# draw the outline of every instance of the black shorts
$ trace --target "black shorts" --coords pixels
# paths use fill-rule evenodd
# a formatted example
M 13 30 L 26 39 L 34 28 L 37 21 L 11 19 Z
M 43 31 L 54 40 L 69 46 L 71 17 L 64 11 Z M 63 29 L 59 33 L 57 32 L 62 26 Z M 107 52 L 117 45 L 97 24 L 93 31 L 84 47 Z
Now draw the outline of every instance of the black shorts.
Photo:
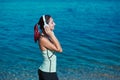
M 39 69 L 38 70 L 39 80 L 58 80 L 57 73 L 55 71 L 54 73 L 44 72 Z

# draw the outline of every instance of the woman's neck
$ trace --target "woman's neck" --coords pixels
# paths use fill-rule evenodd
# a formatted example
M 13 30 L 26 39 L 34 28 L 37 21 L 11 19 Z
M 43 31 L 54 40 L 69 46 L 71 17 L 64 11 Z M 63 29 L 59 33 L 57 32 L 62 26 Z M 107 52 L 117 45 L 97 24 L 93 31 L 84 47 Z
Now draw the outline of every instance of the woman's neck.
M 45 37 L 49 39 L 49 36 L 47 34 L 43 33 L 40 34 L 42 35 L 40 36 Z

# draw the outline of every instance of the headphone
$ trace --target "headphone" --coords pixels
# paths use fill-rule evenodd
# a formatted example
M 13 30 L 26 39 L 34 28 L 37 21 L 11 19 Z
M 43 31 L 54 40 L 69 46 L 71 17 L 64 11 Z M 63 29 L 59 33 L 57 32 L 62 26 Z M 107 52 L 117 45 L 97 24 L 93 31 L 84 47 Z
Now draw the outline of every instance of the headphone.
M 46 27 L 50 27 L 49 26 L 46 22 L 45 15 L 43 15 L 43 16 L 44 28 Z

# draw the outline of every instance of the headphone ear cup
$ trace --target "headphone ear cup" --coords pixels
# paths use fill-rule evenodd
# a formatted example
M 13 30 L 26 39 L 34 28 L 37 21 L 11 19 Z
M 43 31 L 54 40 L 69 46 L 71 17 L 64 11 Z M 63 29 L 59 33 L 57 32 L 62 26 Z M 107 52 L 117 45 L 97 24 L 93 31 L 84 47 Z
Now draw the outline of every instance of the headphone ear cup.
M 46 23 L 45 16 L 44 14 L 43 16 L 44 28 L 47 27 L 48 27 L 50 26 Z
M 45 27 L 49 27 L 48 23 L 47 25 L 46 23 L 44 26 L 45 29 Z

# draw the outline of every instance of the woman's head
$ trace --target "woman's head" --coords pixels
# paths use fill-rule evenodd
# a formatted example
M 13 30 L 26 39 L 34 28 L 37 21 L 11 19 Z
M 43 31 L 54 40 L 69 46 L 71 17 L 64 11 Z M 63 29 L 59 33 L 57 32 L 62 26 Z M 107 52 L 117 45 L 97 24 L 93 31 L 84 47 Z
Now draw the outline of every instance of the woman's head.
M 54 30 L 55 22 L 54 24 L 53 18 L 49 15 L 44 15 L 44 19 L 43 21 L 43 16 L 40 17 L 39 21 L 34 27 L 34 40 L 36 43 L 40 36 L 40 33 L 38 29 L 38 25 L 40 25 L 40 28 L 43 33 L 45 33 L 44 26 L 46 21 L 47 26 L 48 25 L 50 29 L 50 30 Z M 45 22 L 44 23 L 44 21 L 45 21 Z
M 38 25 L 40 25 L 40 29 L 41 29 L 43 33 L 44 31 L 44 27 L 45 23 L 48 25 L 51 30 L 54 30 L 55 22 L 54 24 L 53 18 L 49 15 L 43 15 L 45 16 L 41 16 L 40 21 L 39 19 Z M 45 18 L 45 22 L 44 20 Z M 43 19 L 43 17 L 44 17 L 44 18 Z

